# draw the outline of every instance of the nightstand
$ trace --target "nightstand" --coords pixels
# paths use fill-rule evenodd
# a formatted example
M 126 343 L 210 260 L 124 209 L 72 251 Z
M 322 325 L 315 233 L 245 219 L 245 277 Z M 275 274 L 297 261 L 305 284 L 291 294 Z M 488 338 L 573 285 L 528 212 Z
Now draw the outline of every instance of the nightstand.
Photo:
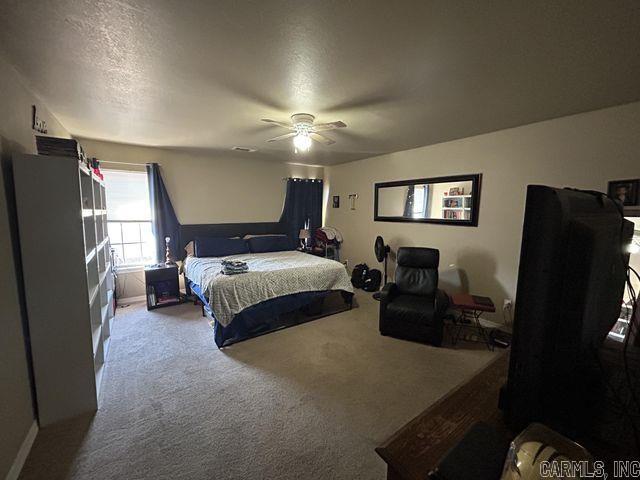
M 178 271 L 177 265 L 172 265 L 158 264 L 145 267 L 145 281 L 147 305 L 147 310 L 151 310 L 182 303 L 182 299 L 179 288 Z
M 318 248 L 310 249 L 304 249 L 298 248 L 297 250 L 301 252 L 310 254 L 315 256 L 322 257 L 334 260 L 339 261 L 339 249 L 332 245 L 328 245 L 323 249 L 316 249 Z

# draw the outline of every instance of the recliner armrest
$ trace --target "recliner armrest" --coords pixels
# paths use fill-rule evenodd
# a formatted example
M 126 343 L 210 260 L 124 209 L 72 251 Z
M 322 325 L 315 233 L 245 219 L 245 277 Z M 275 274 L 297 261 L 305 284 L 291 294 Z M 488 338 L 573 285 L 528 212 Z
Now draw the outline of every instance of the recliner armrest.
M 388 301 L 392 299 L 397 293 L 397 285 L 393 282 L 389 282 L 381 289 L 380 293 L 380 297 L 381 301 Z
M 386 311 L 389 304 L 393 299 L 397 293 L 397 285 L 392 282 L 385 284 L 380 293 L 379 323 L 380 332 L 384 335 L 386 335 L 388 330 L 387 328 Z
M 435 299 L 435 310 L 438 316 L 444 315 L 450 303 L 448 294 L 444 291 L 440 289 L 437 289 Z
M 390 282 L 385 285 L 380 292 L 380 315 L 383 316 L 386 310 L 387 306 L 393 299 L 397 293 L 397 286 L 394 282 Z

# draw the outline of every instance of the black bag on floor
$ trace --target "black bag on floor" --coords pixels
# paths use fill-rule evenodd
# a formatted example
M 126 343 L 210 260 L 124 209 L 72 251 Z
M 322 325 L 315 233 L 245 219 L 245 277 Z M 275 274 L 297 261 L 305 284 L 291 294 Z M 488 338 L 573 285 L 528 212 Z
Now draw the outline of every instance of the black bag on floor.
M 354 267 L 352 272 L 351 283 L 356 288 L 363 288 L 366 279 L 369 271 L 369 267 L 365 264 L 359 264 Z
M 379 291 L 382 279 L 382 274 L 380 270 L 376 269 L 370 269 L 368 273 L 364 283 L 363 289 L 368 292 L 374 292 Z

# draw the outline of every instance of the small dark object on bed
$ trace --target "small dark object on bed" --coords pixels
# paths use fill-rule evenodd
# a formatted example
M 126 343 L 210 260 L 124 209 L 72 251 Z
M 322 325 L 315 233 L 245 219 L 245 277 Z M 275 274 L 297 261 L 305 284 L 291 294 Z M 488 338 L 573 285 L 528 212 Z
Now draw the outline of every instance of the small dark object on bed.
M 234 275 L 248 272 L 249 268 L 246 262 L 242 261 L 236 261 L 222 260 L 222 273 L 226 275 Z

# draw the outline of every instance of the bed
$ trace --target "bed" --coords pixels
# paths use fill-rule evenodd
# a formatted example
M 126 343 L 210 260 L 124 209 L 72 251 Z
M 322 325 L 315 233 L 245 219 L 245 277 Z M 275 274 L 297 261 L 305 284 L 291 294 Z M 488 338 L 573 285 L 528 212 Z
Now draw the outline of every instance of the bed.
M 211 321 L 216 345 L 221 348 L 237 342 L 344 310 L 352 307 L 353 288 L 345 268 L 340 262 L 292 250 L 284 251 L 249 253 L 210 257 L 186 256 L 183 263 L 183 271 L 187 293 L 196 296 L 202 304 L 203 312 Z M 216 236 L 241 237 L 247 234 L 276 234 L 283 231 L 277 224 L 243 224 L 227 224 L 223 225 L 181 226 L 181 241 L 184 246 L 191 239 L 200 236 Z M 249 272 L 237 275 L 225 275 L 221 273 L 223 260 L 244 261 L 249 267 Z

